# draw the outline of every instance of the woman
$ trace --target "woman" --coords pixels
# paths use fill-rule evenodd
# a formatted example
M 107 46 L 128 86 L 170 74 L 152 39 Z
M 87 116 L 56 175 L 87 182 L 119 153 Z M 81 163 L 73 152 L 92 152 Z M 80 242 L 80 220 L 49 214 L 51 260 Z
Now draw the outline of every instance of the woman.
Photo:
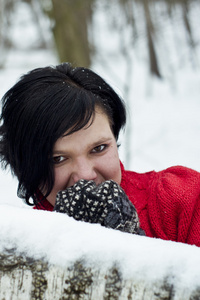
M 1 119 L 2 123 L 0 131 L 1 137 L 0 155 L 3 167 L 10 165 L 12 171 L 19 179 L 18 195 L 26 200 L 27 205 L 32 197 L 36 209 L 40 209 L 63 212 L 77 219 L 132 233 L 141 234 L 145 232 L 146 236 L 181 242 L 200 246 L 200 173 L 183 167 L 173 167 L 160 172 L 151 172 L 140 174 L 125 170 L 118 157 L 117 141 L 121 128 L 125 125 L 126 115 L 124 103 L 109 85 L 100 77 L 90 70 L 83 68 L 72 68 L 70 64 L 65 63 L 54 67 L 47 67 L 34 70 L 22 77 L 4 96 L 2 100 L 2 112 Z

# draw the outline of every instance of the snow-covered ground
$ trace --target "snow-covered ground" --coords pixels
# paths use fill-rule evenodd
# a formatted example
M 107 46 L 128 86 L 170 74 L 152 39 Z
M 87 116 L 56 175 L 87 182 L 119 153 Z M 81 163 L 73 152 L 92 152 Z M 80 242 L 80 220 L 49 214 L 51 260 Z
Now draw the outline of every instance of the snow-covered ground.
M 200 6 L 198 1 L 191 3 L 187 16 L 190 21 L 194 43 L 197 47 L 191 51 L 189 40 L 183 19 L 183 12 L 180 6 L 175 6 L 171 12 L 171 19 L 168 15 L 166 4 L 156 1 L 152 4 L 153 21 L 157 26 L 154 40 L 160 69 L 164 78 L 160 79 L 153 78 L 149 73 L 148 69 L 149 61 L 147 48 L 144 16 L 142 5 L 135 1 L 133 12 L 140 38 L 133 40 L 133 30 L 131 30 L 132 23 L 125 25 L 124 16 L 118 5 L 110 10 L 107 14 L 101 12 L 105 9 L 104 2 L 99 3 L 99 10 L 96 17 L 98 21 L 95 24 L 98 34 L 94 36 L 96 46 L 98 50 L 93 66 L 101 74 L 116 88 L 125 99 L 128 107 L 129 124 L 131 124 L 131 135 L 125 139 L 125 148 L 122 143 L 121 157 L 127 168 L 141 172 L 152 170 L 159 170 L 178 164 L 193 168 L 200 171 L 199 151 L 200 147 L 199 131 L 200 127 L 199 113 L 200 109 L 200 35 L 198 30 L 200 23 Z M 110 24 L 114 18 L 119 23 L 113 28 Z M 118 28 L 121 29 L 119 38 Z M 129 156 L 128 162 L 126 156 Z M 110 16 L 108 21 L 109 12 Z

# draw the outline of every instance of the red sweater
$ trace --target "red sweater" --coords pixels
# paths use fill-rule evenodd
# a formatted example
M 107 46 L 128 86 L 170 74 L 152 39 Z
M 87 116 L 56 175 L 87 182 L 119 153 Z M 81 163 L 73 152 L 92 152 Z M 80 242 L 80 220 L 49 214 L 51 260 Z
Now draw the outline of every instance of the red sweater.
M 121 164 L 122 176 L 121 186 L 135 207 L 138 213 L 141 227 L 145 232 L 148 237 L 152 237 L 175 241 L 200 246 L 200 173 L 187 168 L 178 166 L 169 168 L 163 171 L 157 172 L 151 172 L 140 174 L 135 172 L 123 170 L 124 168 Z M 53 207 L 46 199 L 33 208 L 52 211 Z

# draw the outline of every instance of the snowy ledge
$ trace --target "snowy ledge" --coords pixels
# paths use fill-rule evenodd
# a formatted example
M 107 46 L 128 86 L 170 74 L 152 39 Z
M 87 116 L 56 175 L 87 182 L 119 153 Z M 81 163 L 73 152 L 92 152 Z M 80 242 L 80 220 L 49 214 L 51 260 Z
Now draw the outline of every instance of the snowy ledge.
M 63 214 L 33 210 L 29 208 L 23 208 L 1 205 L 0 210 L 0 299 L 21 299 L 90 299 L 94 300 L 105 299 L 200 299 L 200 248 L 188 245 L 133 235 L 104 228 L 99 225 L 79 222 Z

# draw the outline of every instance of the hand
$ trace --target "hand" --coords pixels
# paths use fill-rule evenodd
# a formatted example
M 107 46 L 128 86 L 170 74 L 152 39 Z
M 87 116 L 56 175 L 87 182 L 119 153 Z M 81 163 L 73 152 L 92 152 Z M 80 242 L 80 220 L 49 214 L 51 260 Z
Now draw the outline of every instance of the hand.
M 65 213 L 77 220 L 79 220 L 91 223 L 98 223 L 103 226 L 134 234 L 145 235 L 144 231 L 140 229 L 138 216 L 134 205 L 132 204 L 123 190 L 118 184 L 111 180 L 106 181 L 97 186 L 94 181 L 79 180 L 74 186 L 70 187 L 63 191 L 58 192 L 54 209 L 54 211 Z

